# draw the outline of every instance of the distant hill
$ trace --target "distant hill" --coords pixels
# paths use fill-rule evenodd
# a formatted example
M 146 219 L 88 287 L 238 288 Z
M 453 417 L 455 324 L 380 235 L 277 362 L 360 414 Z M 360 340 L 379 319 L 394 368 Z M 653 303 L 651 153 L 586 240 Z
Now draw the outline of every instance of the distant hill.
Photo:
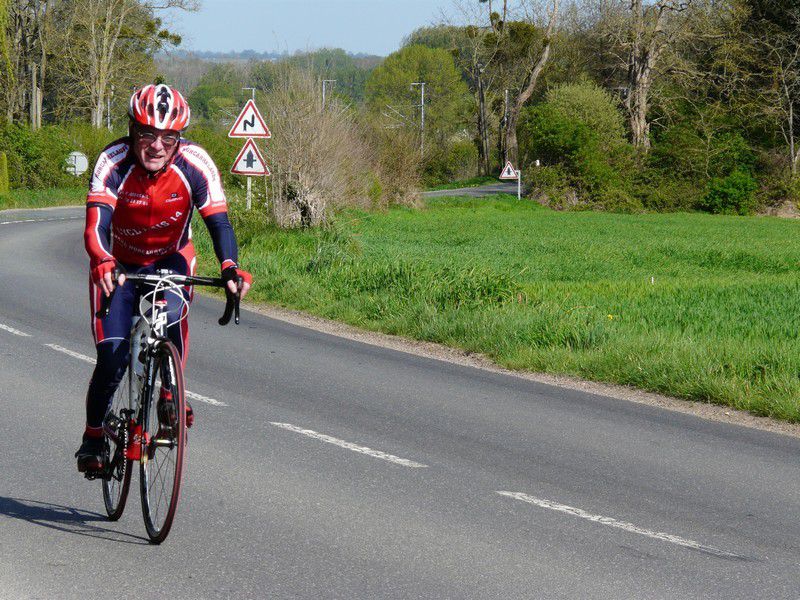
M 155 55 L 157 60 L 182 59 L 198 59 L 210 62 L 227 62 L 268 61 L 275 61 L 290 58 L 294 56 L 303 56 L 316 51 L 297 51 L 293 53 L 283 52 L 260 52 L 250 49 L 242 51 L 229 51 L 225 52 L 215 51 L 198 51 L 181 49 Z M 363 53 L 353 53 L 347 52 L 347 55 L 355 59 L 378 63 L 385 57 Z

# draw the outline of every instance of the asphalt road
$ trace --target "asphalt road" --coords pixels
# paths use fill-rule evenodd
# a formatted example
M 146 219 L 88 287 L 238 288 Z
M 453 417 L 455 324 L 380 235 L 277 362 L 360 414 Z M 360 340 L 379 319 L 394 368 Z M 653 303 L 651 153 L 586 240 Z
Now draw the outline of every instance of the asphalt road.
M 79 209 L 0 213 L 0 380 L 3 432 L 0 441 L 0 595 L 4 598 L 516 598 L 744 598 L 798 598 L 800 591 L 800 440 L 541 384 L 345 340 L 243 311 L 242 326 L 217 327 L 222 303 L 200 296 L 193 307 L 188 389 L 204 398 L 193 400 L 197 421 L 191 432 L 183 498 L 169 539 L 159 547 L 147 544 L 139 506 L 136 472 L 126 514 L 116 524 L 104 520 L 100 483 L 86 481 L 76 472 L 73 455 L 83 427 L 83 405 L 93 351 L 88 321 L 87 274 Z
M 516 181 L 509 182 L 507 181 L 482 186 L 423 192 L 423 197 L 430 198 L 448 196 L 465 196 L 480 197 L 498 194 L 507 194 L 516 195 L 518 190 Z

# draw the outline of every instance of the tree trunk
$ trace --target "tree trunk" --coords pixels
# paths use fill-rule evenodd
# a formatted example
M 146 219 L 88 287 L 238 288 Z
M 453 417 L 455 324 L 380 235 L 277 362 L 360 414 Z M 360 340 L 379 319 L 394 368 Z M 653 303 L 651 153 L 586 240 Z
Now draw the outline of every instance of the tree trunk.
M 557 18 L 560 0 L 553 0 L 553 5 L 544 39 L 544 45 L 538 59 L 529 74 L 526 84 L 520 91 L 510 109 L 505 128 L 505 134 L 507 158 L 518 168 L 518 151 L 517 126 L 521 110 L 532 95 L 542 71 L 549 59 L 552 41 L 552 34 Z
M 478 117 L 479 158 L 479 167 L 481 175 L 488 175 L 490 169 L 488 124 L 487 119 L 485 97 L 485 91 L 482 76 L 479 70 L 477 77 L 478 87 L 478 102 L 479 106 Z
M 648 32 L 645 17 L 645 9 L 642 0 L 631 0 L 631 36 L 628 63 L 628 92 L 625 100 L 632 143 L 636 148 L 645 153 L 650 150 L 649 123 L 647 119 L 649 94 L 652 83 L 653 70 L 661 53 L 668 41 L 664 29 L 664 18 L 669 7 L 665 0 L 660 0 L 649 9 L 657 11 L 651 31 Z M 649 37 L 649 41 L 644 38 Z

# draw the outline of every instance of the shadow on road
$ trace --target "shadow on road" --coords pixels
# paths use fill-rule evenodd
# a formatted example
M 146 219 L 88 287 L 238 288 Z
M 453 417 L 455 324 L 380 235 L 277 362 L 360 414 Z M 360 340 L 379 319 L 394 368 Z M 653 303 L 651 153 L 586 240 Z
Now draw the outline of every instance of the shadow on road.
M 102 514 L 60 505 L 42 502 L 34 500 L 4 497 L 0 496 L 0 515 L 24 521 L 66 533 L 102 539 L 108 541 L 130 544 L 148 544 L 146 538 L 129 534 L 100 526 L 99 523 L 108 523 L 107 518 Z

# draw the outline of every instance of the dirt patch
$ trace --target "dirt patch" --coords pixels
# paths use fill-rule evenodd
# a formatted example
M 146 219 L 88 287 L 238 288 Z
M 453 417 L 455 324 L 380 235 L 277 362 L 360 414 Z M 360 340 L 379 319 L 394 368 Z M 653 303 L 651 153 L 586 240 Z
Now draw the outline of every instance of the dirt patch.
M 765 417 L 760 417 L 728 407 L 679 399 L 624 386 L 592 382 L 573 377 L 530 372 L 513 371 L 500 367 L 482 355 L 470 353 L 429 342 L 421 342 L 395 336 L 362 330 L 355 327 L 292 310 L 272 306 L 247 304 L 246 308 L 260 314 L 289 323 L 351 340 L 421 356 L 555 386 L 658 407 L 703 418 L 792 436 L 800 438 L 800 425 L 788 423 Z

